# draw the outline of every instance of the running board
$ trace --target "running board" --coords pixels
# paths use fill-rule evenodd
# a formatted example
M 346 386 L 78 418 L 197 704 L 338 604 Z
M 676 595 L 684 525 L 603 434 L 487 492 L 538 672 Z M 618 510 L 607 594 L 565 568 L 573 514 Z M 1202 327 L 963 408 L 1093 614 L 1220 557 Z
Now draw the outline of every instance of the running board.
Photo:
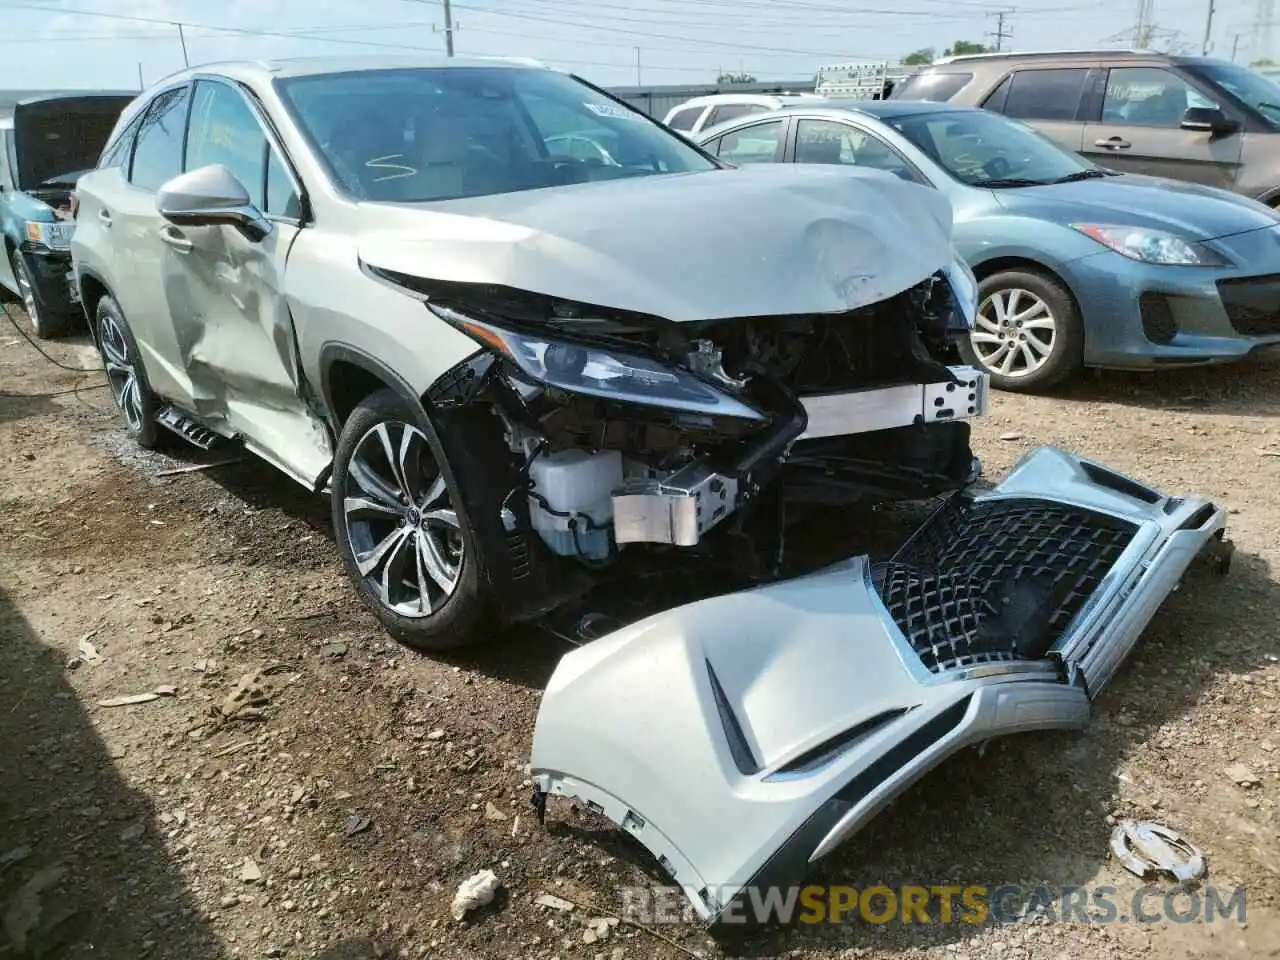
M 157 413 L 155 418 L 157 423 L 175 433 L 193 445 L 203 450 L 209 450 L 224 439 L 221 435 L 205 426 L 175 406 L 168 406 Z

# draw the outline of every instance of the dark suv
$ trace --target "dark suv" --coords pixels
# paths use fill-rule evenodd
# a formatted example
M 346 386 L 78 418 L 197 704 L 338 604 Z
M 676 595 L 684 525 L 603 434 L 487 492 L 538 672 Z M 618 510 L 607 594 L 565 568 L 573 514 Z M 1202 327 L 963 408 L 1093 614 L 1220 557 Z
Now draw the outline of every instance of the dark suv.
M 977 55 L 948 58 L 925 67 L 898 83 L 890 99 L 929 100 L 979 106 L 1029 123 L 1059 143 L 1113 169 L 1190 181 L 1236 191 L 1274 206 L 1280 205 L 1280 84 L 1242 66 L 1214 58 L 1172 56 L 1148 52 L 1100 51 L 1088 52 Z

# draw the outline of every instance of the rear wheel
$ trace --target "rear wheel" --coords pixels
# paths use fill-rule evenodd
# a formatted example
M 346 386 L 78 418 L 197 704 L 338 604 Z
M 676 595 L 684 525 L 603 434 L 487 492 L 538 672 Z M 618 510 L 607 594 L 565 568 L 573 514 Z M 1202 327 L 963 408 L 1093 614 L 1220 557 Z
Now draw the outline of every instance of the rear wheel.
M 410 647 L 426 651 L 442 651 L 466 645 L 478 639 L 488 620 L 487 607 L 480 589 L 480 565 L 474 532 L 458 507 L 459 498 L 441 466 L 444 456 L 429 437 L 429 431 L 396 392 L 384 389 L 365 398 L 346 421 L 337 448 L 331 484 L 333 520 L 339 551 L 346 569 L 363 599 L 391 634 Z
M 1071 295 L 1057 279 L 1037 272 L 1013 270 L 999 272 L 984 279 L 979 286 L 979 307 L 974 329 L 958 345 L 966 362 L 989 373 L 993 386 L 1006 391 L 1033 392 L 1049 388 L 1078 370 L 1082 364 L 1083 326 L 1079 311 Z
M 155 449 L 161 442 L 161 426 L 155 421 L 159 403 L 149 387 L 136 343 L 120 308 L 111 296 L 103 296 L 98 303 L 95 316 L 98 346 L 112 394 L 129 436 L 145 449 Z
M 57 314 L 47 309 L 36 286 L 33 274 L 28 266 L 26 257 L 18 249 L 11 252 L 10 262 L 17 288 L 34 334 L 40 339 L 50 339 L 65 335 L 69 332 L 71 325 L 71 318 L 64 314 Z

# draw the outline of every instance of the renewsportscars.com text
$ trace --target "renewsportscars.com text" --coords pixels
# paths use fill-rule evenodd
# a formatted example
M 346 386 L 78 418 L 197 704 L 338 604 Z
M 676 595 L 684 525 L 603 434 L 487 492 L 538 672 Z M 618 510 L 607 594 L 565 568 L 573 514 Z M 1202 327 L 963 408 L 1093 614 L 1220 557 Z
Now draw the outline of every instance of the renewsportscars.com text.
M 801 887 L 748 888 L 745 892 L 726 890 L 724 899 L 732 900 L 720 920 L 725 923 L 824 924 L 856 920 L 873 924 L 963 924 L 1012 923 L 1031 915 L 1053 922 L 1115 924 L 1246 922 L 1246 888 L 1194 888 L 1145 885 L 1126 895 L 1112 886 L 1055 886 L 909 885 L 897 886 L 808 885 Z M 628 920 L 649 924 L 696 923 L 698 916 L 680 888 L 657 886 L 620 888 L 621 915 Z

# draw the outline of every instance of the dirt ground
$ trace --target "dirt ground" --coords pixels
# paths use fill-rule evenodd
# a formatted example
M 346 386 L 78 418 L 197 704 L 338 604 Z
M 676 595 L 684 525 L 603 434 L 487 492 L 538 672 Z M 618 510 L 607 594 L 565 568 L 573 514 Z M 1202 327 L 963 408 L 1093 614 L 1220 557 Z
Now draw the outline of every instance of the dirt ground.
M 1091 455 L 1172 492 L 1203 492 L 1228 505 L 1237 557 L 1228 577 L 1189 580 L 1158 614 L 1134 659 L 1096 704 L 1095 720 L 1083 735 L 1030 735 L 961 754 L 915 788 L 825 864 L 815 880 L 843 884 L 1113 884 L 1123 897 L 1140 883 L 1106 856 L 1111 823 L 1121 816 L 1165 822 L 1205 849 L 1211 885 L 1246 888 L 1247 921 L 1088 924 L 1039 916 L 1008 924 L 844 924 L 773 931 L 723 948 L 694 926 L 662 926 L 663 939 L 625 924 L 596 934 L 587 921 L 619 912 L 619 888 L 655 882 L 645 853 L 607 825 L 553 801 L 545 827 L 531 813 L 525 768 L 540 691 L 566 647 L 529 629 L 453 659 L 428 659 L 395 646 L 360 608 L 343 580 L 324 503 L 257 461 L 165 476 L 163 471 L 226 456 L 174 448 L 174 457 L 139 453 L 124 440 L 99 374 L 57 370 L 0 322 L 0 957 L 442 957 L 674 958 L 697 955 L 1038 960 L 1126 957 L 1280 957 L 1280 619 L 1280 365 L 1165 374 L 1085 376 L 1054 399 L 999 394 L 975 444 L 994 480 L 1033 446 L 1050 442 Z M 447 911 L 458 882 L 487 867 L 504 885 L 495 903 L 457 924 Z M 97 362 L 86 338 L 49 346 L 50 355 L 75 368 Z M 570 913 L 534 903 L 544 892 L 579 903 Z M 149 702 L 107 707 L 112 698 L 159 691 Z

